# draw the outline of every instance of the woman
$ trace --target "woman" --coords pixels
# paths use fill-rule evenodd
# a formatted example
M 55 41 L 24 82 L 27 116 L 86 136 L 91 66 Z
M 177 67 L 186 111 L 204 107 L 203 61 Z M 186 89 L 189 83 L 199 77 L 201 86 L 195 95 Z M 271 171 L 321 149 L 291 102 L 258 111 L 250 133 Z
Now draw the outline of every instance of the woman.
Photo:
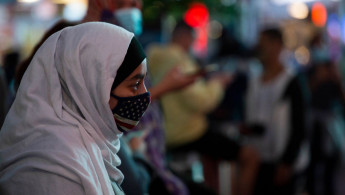
M 52 35 L 41 47 L 37 52 L 23 78 L 14 103 L 6 119 L 0 134 L 0 194 L 124 194 L 119 186 L 124 177 L 117 167 L 120 163 L 117 153 L 120 146 L 119 138 L 122 132 L 134 127 L 146 109 L 150 101 L 150 95 L 147 91 L 143 81 L 146 74 L 146 61 L 142 48 L 130 32 L 110 24 L 93 22 L 66 28 Z

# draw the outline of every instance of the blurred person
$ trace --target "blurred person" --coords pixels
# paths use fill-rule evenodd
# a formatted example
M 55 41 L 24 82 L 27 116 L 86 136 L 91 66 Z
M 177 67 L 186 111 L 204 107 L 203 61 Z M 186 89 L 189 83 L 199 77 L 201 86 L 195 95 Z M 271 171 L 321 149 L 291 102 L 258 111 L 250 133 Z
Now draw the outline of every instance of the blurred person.
M 210 156 L 215 159 L 232 160 L 238 160 L 241 167 L 241 177 L 239 181 L 238 193 L 243 194 L 250 194 L 252 190 L 253 181 L 256 171 L 256 167 L 258 163 L 258 159 L 255 151 L 247 147 L 240 147 L 239 144 L 216 131 L 208 124 L 207 114 L 215 108 L 221 100 L 223 95 L 224 89 L 231 81 L 231 76 L 219 74 L 207 80 L 202 78 L 186 88 L 162 96 L 161 101 L 162 109 L 164 113 L 164 126 L 166 142 L 168 149 L 172 153 L 177 152 L 196 151 L 204 155 Z M 152 76 L 153 85 L 157 84 L 161 81 L 164 74 L 174 67 L 179 67 L 182 72 L 187 75 L 199 74 L 205 70 L 201 70 L 190 55 L 190 51 L 194 38 L 194 33 L 192 28 L 182 21 L 179 21 L 173 31 L 171 43 L 165 46 L 153 45 L 148 52 L 149 71 Z
M 308 191 L 310 195 L 327 194 L 331 195 L 336 194 L 336 177 L 338 168 L 340 168 L 340 164 L 344 158 L 345 151 L 345 123 L 344 118 L 345 100 L 345 96 L 341 80 L 336 66 L 327 58 L 314 59 L 309 70 L 309 84 L 311 95 L 311 124 L 312 130 L 310 134 L 311 144 L 311 161 L 308 174 Z
M 87 13 L 82 22 L 95 21 L 102 21 L 119 25 L 133 33 L 138 37 L 142 32 L 142 15 L 141 11 L 142 7 L 142 0 L 89 0 L 88 3 L 89 3 Z
M 54 34 L 46 40 L 37 52 L 24 76 L 13 105 L 0 132 L 0 194 L 25 194 L 29 192 L 33 194 L 124 194 L 120 187 L 122 181 L 124 177 L 118 167 L 121 161 L 117 155 L 120 145 L 119 139 L 123 132 L 134 127 L 150 103 L 150 95 L 143 82 L 147 71 L 144 51 L 132 33 L 111 24 L 93 22 L 66 28 Z M 138 109 L 132 105 L 144 103 Z M 132 116 L 126 116 L 126 111 Z M 134 104 L 127 104 L 130 100 Z M 129 111 L 128 106 L 134 109 Z
M 232 74 L 233 78 L 231 85 L 227 86 L 224 96 L 221 103 L 217 107 L 209 116 L 210 120 L 219 123 L 236 123 L 243 120 L 244 114 L 244 94 L 246 90 L 247 86 L 250 62 L 251 56 L 253 52 L 247 48 L 234 36 L 234 31 L 230 28 L 224 28 L 221 36 L 218 41 L 219 43 L 218 50 L 212 58 L 212 64 L 218 64 L 220 71 L 229 72 Z
M 310 41 L 308 46 L 310 49 L 310 53 L 311 61 L 314 62 L 318 62 L 323 61 L 329 58 L 330 58 L 330 50 L 325 42 L 322 32 L 316 32 L 315 34 Z
M 241 131 L 246 137 L 246 144 L 256 148 L 260 155 L 262 162 L 260 166 L 259 171 L 254 190 L 254 194 L 262 195 L 277 194 L 295 194 L 297 189 L 297 184 L 300 180 L 300 176 L 305 170 L 307 162 L 303 157 L 303 151 L 306 151 L 304 147 L 304 141 L 306 130 L 304 98 L 298 77 L 284 66 L 280 59 L 280 54 L 284 47 L 283 42 L 282 33 L 278 28 L 264 29 L 260 34 L 257 49 L 258 58 L 261 62 L 263 69 L 262 74 L 257 77 L 251 78 L 246 95 L 246 104 L 245 125 L 241 127 Z

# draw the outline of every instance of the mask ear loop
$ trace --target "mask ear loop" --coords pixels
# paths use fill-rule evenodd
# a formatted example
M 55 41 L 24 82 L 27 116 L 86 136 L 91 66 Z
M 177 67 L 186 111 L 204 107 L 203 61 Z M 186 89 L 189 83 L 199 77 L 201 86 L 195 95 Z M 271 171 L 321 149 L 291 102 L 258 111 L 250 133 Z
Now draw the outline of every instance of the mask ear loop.
M 120 99 L 121 98 L 112 93 L 110 93 L 110 96 L 116 99 Z

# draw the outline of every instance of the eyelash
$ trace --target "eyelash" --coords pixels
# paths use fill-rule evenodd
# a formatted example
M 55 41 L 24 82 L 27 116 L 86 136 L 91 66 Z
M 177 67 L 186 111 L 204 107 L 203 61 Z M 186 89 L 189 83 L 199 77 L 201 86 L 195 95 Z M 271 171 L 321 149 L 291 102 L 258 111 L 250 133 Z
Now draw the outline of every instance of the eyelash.
M 141 81 L 137 81 L 135 84 L 134 86 L 133 84 L 133 88 L 136 90 L 137 90 L 141 83 Z

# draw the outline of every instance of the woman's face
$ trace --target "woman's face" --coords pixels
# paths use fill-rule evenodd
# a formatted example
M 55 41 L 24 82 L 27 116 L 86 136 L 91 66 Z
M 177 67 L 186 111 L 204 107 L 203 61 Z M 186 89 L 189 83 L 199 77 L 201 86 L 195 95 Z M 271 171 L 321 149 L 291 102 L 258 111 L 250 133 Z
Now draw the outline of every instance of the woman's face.
M 139 95 L 147 92 L 146 85 L 145 87 L 144 80 L 147 72 L 147 68 L 146 63 L 142 63 L 123 81 L 112 91 L 113 94 L 119 97 L 127 97 Z M 110 97 L 109 104 L 111 109 L 114 109 L 117 104 L 118 100 L 113 97 Z

